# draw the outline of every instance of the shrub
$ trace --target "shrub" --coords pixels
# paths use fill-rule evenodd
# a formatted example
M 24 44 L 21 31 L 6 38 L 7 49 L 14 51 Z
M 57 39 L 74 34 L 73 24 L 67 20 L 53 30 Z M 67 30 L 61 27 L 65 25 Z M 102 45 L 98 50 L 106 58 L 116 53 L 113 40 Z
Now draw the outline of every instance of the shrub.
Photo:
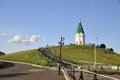
M 106 45 L 105 44 L 101 44 L 100 47 L 101 48 L 106 49 Z

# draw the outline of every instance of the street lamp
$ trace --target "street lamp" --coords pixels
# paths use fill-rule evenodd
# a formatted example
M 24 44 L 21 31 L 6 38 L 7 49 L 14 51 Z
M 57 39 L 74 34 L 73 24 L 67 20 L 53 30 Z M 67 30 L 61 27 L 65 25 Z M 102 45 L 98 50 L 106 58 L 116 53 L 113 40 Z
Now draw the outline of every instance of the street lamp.
M 96 36 L 95 40 L 94 51 L 94 61 L 95 59 L 94 66 L 95 70 L 96 68 L 96 63 L 97 65 L 96 61 L 97 63 L 96 58 L 96 43 L 98 39 Z
M 94 50 L 94 67 L 96 70 L 96 40 L 95 38 Z
M 59 42 L 58 42 L 60 46 L 60 52 L 59 59 L 61 63 L 62 59 L 61 57 L 63 56 L 61 56 L 62 52 L 62 47 L 64 44 L 64 42 L 62 42 L 66 39 L 65 38 L 61 36 L 61 38 Z M 61 72 L 61 64 L 59 62 L 59 69 L 58 73 L 60 76 Z

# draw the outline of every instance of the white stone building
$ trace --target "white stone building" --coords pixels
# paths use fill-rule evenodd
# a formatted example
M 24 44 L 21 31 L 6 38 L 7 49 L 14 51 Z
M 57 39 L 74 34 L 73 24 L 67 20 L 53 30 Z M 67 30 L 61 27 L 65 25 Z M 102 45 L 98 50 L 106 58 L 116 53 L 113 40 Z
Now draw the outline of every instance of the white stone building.
M 82 25 L 81 21 L 80 23 L 79 21 L 78 25 L 75 36 L 75 44 L 78 45 L 85 45 L 85 36 L 84 31 Z

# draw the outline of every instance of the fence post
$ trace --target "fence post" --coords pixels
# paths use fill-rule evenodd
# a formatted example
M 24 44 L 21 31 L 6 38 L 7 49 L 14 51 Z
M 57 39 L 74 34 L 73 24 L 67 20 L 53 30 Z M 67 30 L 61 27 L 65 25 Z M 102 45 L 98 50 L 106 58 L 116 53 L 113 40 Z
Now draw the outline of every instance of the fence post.
M 67 67 L 68 71 L 68 75 L 71 76 L 71 67 Z
M 93 76 L 93 80 L 99 80 L 97 78 L 96 71 L 95 69 Z
M 90 71 L 90 64 L 88 64 L 88 71 Z
M 73 65 L 73 80 L 76 80 L 75 74 L 75 70 Z
M 67 67 L 67 73 L 69 76 L 70 72 L 69 67 Z
M 119 72 L 119 67 L 117 66 L 116 72 Z
M 80 75 L 79 80 L 84 80 L 83 75 L 83 73 L 81 69 L 80 71 Z M 81 68 L 82 70 L 82 67 Z
M 70 67 L 70 76 L 72 79 L 72 67 Z
M 102 72 L 104 69 L 102 65 L 100 69 Z

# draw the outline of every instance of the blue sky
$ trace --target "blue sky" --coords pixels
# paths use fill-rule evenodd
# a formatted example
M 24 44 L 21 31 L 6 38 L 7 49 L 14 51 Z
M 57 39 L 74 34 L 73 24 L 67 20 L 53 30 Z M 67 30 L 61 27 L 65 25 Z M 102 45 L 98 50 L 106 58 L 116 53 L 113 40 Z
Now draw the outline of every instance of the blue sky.
M 102 44 L 102 43 L 106 44 L 107 49 L 108 48 L 113 48 L 115 52 L 120 53 L 120 36 L 119 38 L 120 30 L 120 1 L 118 0 L 94 0 L 94 17 L 92 15 L 92 2 L 93 0 L 0 0 L 0 30 L 1 28 L 0 35 L 0 50 L 4 52 L 9 53 L 24 50 L 32 49 L 47 45 L 58 45 L 58 41 L 59 41 L 61 36 L 65 36 L 65 44 L 74 43 L 74 37 L 78 23 L 79 19 L 81 20 L 85 33 L 86 37 L 85 41 L 87 42 L 85 43 L 94 43 L 94 34 L 96 30 L 96 37 L 98 37 L 97 44 Z

